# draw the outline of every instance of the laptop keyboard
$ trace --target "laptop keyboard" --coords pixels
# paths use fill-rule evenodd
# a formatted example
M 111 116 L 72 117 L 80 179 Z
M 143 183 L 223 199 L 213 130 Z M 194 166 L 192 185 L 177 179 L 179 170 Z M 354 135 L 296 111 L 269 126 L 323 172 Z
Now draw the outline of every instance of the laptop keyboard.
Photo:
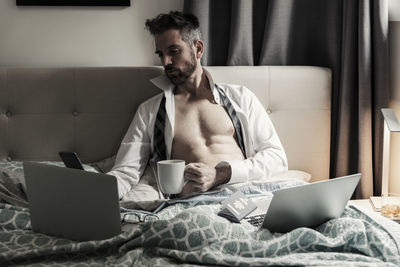
M 244 219 L 252 225 L 256 227 L 258 227 L 262 226 L 263 221 L 265 216 L 265 214 L 256 214 L 258 215 L 248 216 L 244 217 Z

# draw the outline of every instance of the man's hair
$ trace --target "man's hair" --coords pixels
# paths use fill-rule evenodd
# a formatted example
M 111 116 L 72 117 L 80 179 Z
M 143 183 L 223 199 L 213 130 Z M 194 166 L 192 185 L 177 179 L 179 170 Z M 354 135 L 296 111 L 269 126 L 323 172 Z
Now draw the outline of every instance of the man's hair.
M 177 11 L 172 11 L 168 14 L 160 14 L 152 19 L 147 19 L 145 23 L 146 28 L 153 36 L 157 34 L 161 34 L 168 30 L 173 29 L 179 30 L 183 41 L 189 45 L 189 47 L 196 41 L 201 39 L 201 33 L 199 27 L 199 22 L 196 16 L 188 13 L 184 13 Z

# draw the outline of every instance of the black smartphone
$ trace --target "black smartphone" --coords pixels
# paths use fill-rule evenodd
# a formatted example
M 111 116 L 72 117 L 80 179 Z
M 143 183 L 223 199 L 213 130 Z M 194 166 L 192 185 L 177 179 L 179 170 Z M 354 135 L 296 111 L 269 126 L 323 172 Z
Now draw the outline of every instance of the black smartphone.
M 75 152 L 59 152 L 59 154 L 66 167 L 71 168 L 77 169 L 84 170 L 83 166 L 80 160 Z

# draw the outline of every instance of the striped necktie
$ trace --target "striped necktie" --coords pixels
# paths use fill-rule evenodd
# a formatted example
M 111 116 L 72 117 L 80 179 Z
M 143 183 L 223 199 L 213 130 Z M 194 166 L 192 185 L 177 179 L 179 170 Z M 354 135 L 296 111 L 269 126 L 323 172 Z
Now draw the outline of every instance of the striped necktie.
M 238 144 L 244 156 L 246 156 L 244 143 L 242 130 L 240 121 L 234 108 L 231 102 L 222 89 L 216 84 L 215 85 L 218 90 L 221 101 L 230 117 L 232 122 L 235 129 Z
M 160 103 L 159 109 L 156 118 L 154 130 L 154 149 L 155 153 L 154 156 L 155 162 L 157 162 L 161 160 L 165 160 L 167 158 L 166 154 L 165 133 L 165 127 L 166 109 L 165 104 L 166 100 L 165 95 L 164 95 Z

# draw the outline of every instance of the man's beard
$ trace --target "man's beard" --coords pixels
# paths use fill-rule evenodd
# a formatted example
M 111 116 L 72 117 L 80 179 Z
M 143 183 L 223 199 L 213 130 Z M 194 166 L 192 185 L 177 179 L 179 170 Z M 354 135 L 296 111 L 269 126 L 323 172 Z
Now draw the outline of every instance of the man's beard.
M 185 65 L 181 71 L 179 68 L 176 68 L 171 65 L 166 66 L 165 69 L 165 73 L 172 83 L 177 86 L 185 83 L 188 79 L 194 72 L 196 68 L 196 58 L 194 53 L 192 50 L 191 56 L 191 60 L 185 64 Z M 175 71 L 175 73 L 173 74 L 168 73 L 168 71 Z

